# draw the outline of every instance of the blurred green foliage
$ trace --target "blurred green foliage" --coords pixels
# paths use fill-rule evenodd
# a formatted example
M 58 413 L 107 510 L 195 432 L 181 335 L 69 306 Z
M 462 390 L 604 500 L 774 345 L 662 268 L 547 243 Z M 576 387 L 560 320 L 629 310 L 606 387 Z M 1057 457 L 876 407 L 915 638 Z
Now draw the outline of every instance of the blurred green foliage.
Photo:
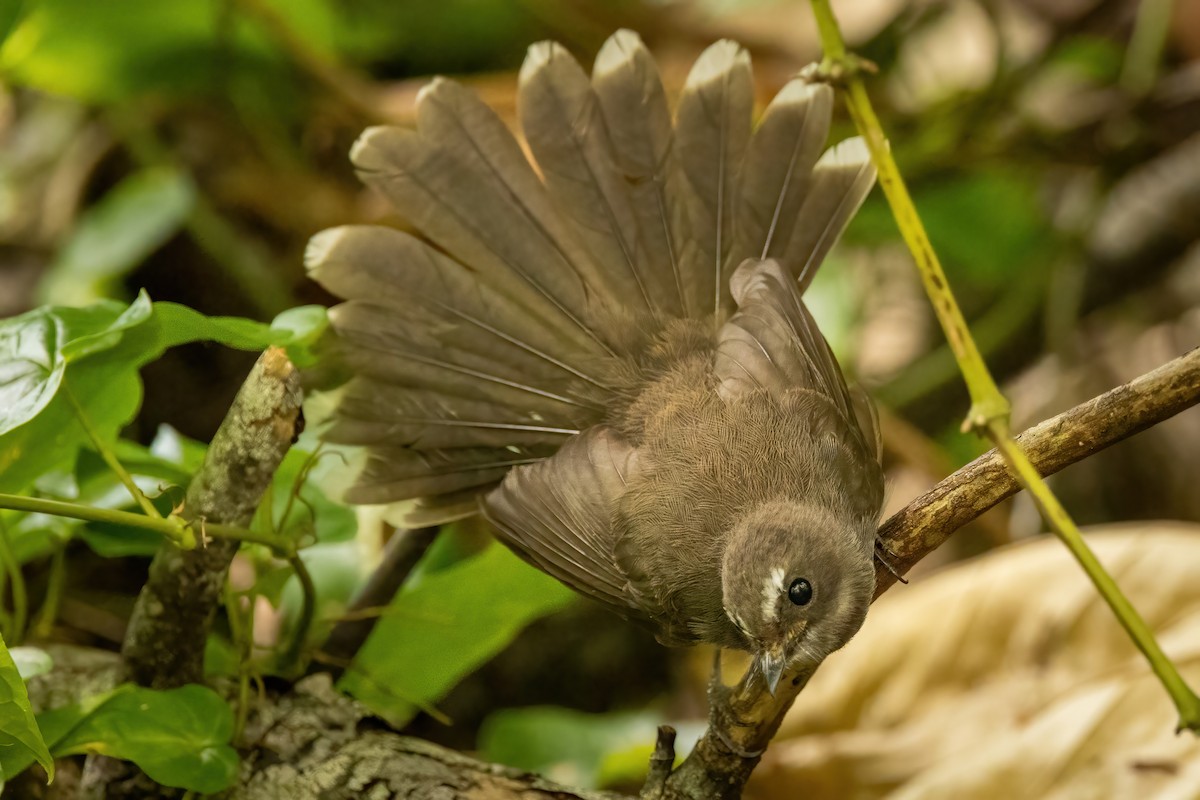
M 344 154 L 360 129 L 400 110 L 409 78 L 441 72 L 461 76 L 516 68 L 528 43 L 548 35 L 565 41 L 583 60 L 614 27 L 633 24 L 659 50 L 673 91 L 685 74 L 675 52 L 690 52 L 721 28 L 666 4 L 622 0 L 598 4 L 468 0 L 10 0 L 0 3 L 0 78 L 12 89 L 3 112 L 22 122 L 0 157 L 0 239 L 15 252 L 44 255 L 29 302 L 48 304 L 0 322 L 0 489 L 129 512 L 137 505 L 91 444 L 64 392 L 68 387 L 94 429 L 162 514 L 172 511 L 206 448 L 166 426 L 139 442 L 128 438 L 154 371 L 233 347 L 251 352 L 286 345 L 295 364 L 308 366 L 325 321 L 321 305 L 297 306 L 266 323 L 217 313 L 273 315 L 280 307 L 327 300 L 301 279 L 304 238 L 326 225 L 378 220 L 381 210 L 354 182 Z M 1127 53 L 1106 30 L 1056 30 L 1031 60 L 1005 53 L 990 78 L 919 108 L 904 100 L 906 43 L 949 16 L 950 4 L 932 3 L 901 10 L 858 48 L 880 67 L 870 86 L 926 224 L 988 360 L 1024 364 L 1046 349 L 1043 319 L 1077 301 L 1052 283 L 1062 266 L 1087 260 L 1081 235 L 1054 214 L 1057 169 L 1109 180 L 1144 153 L 1166 125 L 1120 117 L 1130 109 L 1118 104 L 1105 125 L 1032 115 L 1026 97 L 1046 83 L 1095 89 L 1112 97 Z M 507 647 L 529 622 L 570 605 L 572 594 L 498 546 L 487 546 L 455 529 L 439 537 L 342 680 L 342 687 L 396 725 L 435 708 L 457 684 Z M 126 690 L 38 716 L 52 754 L 91 748 L 134 760 L 165 783 L 213 792 L 231 775 L 227 706 L 202 693 L 144 697 Z M 307 646 L 318 643 L 363 584 L 365 569 L 357 514 L 333 499 L 341 454 L 320 449 L 310 432 L 289 453 L 253 525 L 297 541 L 317 589 L 317 621 Z M 643 771 L 658 712 L 634 710 L 598 715 L 538 706 L 493 712 L 479 734 L 484 756 L 584 785 L 628 785 Z M 878 192 L 867 202 L 807 297 L 838 354 L 854 362 L 870 301 L 887 310 L 907 302 L 910 329 L 929 322 L 923 299 L 872 297 L 885 276 L 875 257 L 898 251 L 895 224 Z M 984 449 L 981 442 L 958 434 L 959 415 L 966 407 L 953 361 L 937 337 L 927 335 L 876 381 L 875 394 L 927 432 L 930 446 L 950 463 L 961 464 Z M 39 565 L 77 541 L 105 560 L 150 556 L 161 538 L 136 528 L 1 510 L 0 596 L 16 594 L 11 569 Z M 261 548 L 244 548 L 254 581 L 232 593 L 234 606 L 257 607 L 261 598 L 283 618 L 276 642 L 251 642 L 223 627 L 209 639 L 209 673 L 235 676 L 290 673 L 279 656 L 290 642 L 303 597 L 292 568 Z M 760 23 L 742 26 L 764 82 L 780 85 L 814 49 Z M 14 667 L 0 659 L 0 677 L 10 693 L 0 731 L 34 737 Z M 32 764 L 36 740 L 0 749 L 6 776 L 15 756 Z M 142 283 L 187 303 L 151 302 Z M 770 3 L 709 3 L 730 14 Z M 6 609 L 0 609 L 3 632 L 23 629 Z M 183 354 L 171 348 L 196 341 L 210 346 Z
M 480 553 L 433 573 L 427 571 L 407 584 L 389 605 L 340 686 L 396 724 L 402 724 L 423 708 L 428 708 L 455 684 L 495 654 L 533 619 L 563 608 L 576 599 L 572 591 L 523 562 L 501 545 L 495 542 Z

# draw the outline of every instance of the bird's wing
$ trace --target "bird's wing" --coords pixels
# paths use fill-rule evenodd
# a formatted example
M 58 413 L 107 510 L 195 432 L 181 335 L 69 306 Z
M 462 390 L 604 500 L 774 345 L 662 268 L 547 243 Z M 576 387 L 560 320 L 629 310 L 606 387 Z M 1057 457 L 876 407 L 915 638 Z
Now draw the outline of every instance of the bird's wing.
M 863 445 L 873 450 L 861 428 L 851 397 L 835 357 L 802 300 L 797 283 L 776 261 L 747 259 L 734 273 L 729 286 L 739 309 L 719 331 L 714 367 L 721 395 L 727 398 L 760 390 L 781 401 L 786 393 L 800 389 L 811 390 L 827 398 L 846 420 L 851 428 L 863 436 Z
M 483 514 L 496 527 L 499 537 L 522 558 L 576 590 L 603 603 L 619 613 L 646 622 L 643 599 L 631 585 L 614 557 L 616 506 L 638 468 L 638 452 L 610 427 L 596 427 L 567 441 L 555 455 L 538 463 L 513 469 L 483 501 Z

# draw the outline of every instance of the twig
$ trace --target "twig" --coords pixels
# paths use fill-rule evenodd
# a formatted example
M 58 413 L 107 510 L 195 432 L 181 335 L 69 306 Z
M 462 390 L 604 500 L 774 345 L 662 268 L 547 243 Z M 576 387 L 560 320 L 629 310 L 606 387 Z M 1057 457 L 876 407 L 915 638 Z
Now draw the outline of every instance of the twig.
M 232 741 L 241 744 L 250 708 L 249 694 L 251 653 L 253 648 L 252 632 L 253 628 L 253 603 L 246 603 L 247 609 L 243 610 L 243 599 L 233 588 L 230 582 L 226 580 L 223 590 L 223 600 L 225 607 L 231 642 L 237 653 L 237 678 L 238 690 L 233 703 L 235 720 Z
M 336 680 L 359 651 L 379 620 L 376 614 L 364 615 L 356 613 L 366 609 L 386 606 L 408 578 L 413 569 L 435 539 L 439 529 L 435 526 L 404 531 L 396 531 L 386 545 L 381 561 L 358 596 L 354 599 L 343 618 L 337 624 L 322 647 L 318 659 L 310 667 L 310 671 L 329 671 Z
M 1027 430 L 1016 439 L 1046 476 L 1088 457 L 1200 402 L 1200 347 L 1140 377 Z M 668 779 L 665 798 L 736 798 L 758 760 L 734 753 L 757 753 L 765 749 L 794 700 L 815 669 L 788 676 L 772 698 L 758 683 L 745 679 L 730 689 L 712 718 L 721 723 L 721 731 L 709 729 L 686 760 Z M 891 564 L 903 573 L 938 547 L 953 533 L 1021 488 L 994 449 L 960 469 L 886 521 L 879 529 L 879 537 L 889 551 Z M 876 564 L 876 598 L 896 581 L 887 569 Z
M 299 667 L 299 661 L 304 651 L 315 614 L 316 588 L 313 580 L 301 556 L 297 554 L 288 559 L 298 580 L 302 592 L 301 609 L 292 640 L 282 659 L 287 668 Z
M 648 774 L 639 798 L 643 800 L 655 800 L 662 797 L 665 789 L 666 782 L 674 765 L 676 730 L 668 725 L 663 725 L 658 728 L 655 748 L 650 758 Z
M 189 486 L 183 514 L 191 519 L 203 519 L 205 531 L 214 523 L 248 526 L 283 457 L 299 431 L 301 394 L 298 375 L 282 350 L 272 347 L 259 358 L 209 447 L 203 464 Z M 202 679 L 206 633 L 220 599 L 228 567 L 240 542 L 218 538 L 204 547 L 188 551 L 165 546 L 156 557 L 132 615 L 122 652 L 129 675 L 139 684 L 156 688 L 171 688 Z
M 233 525 L 224 525 L 197 518 L 186 520 L 178 517 L 152 518 L 131 512 L 87 506 L 71 502 L 0 493 L 0 508 L 133 527 L 152 531 L 161 534 L 177 547 L 184 549 L 195 548 L 200 529 L 209 538 L 225 541 L 259 544 L 268 547 L 285 556 L 290 555 L 295 549 L 290 541 L 276 534 Z
M 1021 486 L 1029 492 L 1047 525 L 1062 540 L 1146 659 L 1176 706 L 1180 719 L 1178 727 L 1200 733 L 1200 699 L 1183 680 L 1173 662 L 1165 655 L 1148 626 L 1090 550 L 1075 523 L 1010 434 L 1010 405 L 997 387 L 972 338 L 898 168 L 860 76 L 861 61 L 848 53 L 828 0 L 811 0 L 825 53 L 822 71 L 844 82 L 848 109 L 865 141 L 879 175 L 879 180 L 901 233 L 914 258 L 929 297 L 966 382 L 973 403 L 962 428 L 984 432 L 996 446 Z
M 1200 402 L 1200 347 L 1156 369 L 1039 424 L 1019 435 L 1016 440 L 1043 476 L 1049 476 L 1108 447 L 1165 420 Z M 1021 489 L 996 450 L 990 450 L 943 480 L 888 519 L 879 529 L 879 538 L 893 556 L 892 562 L 902 574 L 939 546 L 954 532 Z M 878 571 L 876 597 L 893 583 L 890 574 Z

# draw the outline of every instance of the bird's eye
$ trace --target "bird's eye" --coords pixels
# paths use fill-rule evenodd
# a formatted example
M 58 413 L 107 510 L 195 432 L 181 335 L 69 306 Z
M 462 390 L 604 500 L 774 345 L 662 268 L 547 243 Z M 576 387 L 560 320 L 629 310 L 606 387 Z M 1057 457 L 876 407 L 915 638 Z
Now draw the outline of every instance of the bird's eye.
M 797 606 L 803 606 L 808 604 L 812 600 L 813 594 L 813 588 L 809 581 L 803 578 L 798 578 L 791 583 L 788 590 L 788 596 L 790 601 Z

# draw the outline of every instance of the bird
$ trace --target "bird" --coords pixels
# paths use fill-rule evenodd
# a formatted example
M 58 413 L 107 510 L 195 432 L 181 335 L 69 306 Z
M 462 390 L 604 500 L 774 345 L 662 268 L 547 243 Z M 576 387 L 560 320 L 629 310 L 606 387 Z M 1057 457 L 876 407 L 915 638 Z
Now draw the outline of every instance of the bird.
M 366 448 L 365 464 L 345 498 L 352 503 L 407 502 L 413 526 L 484 514 L 500 540 L 525 561 L 674 645 L 708 644 L 752 653 L 751 669 L 773 694 L 785 670 L 825 659 L 860 629 L 874 590 L 874 545 L 884 490 L 877 417 L 867 394 L 850 386 L 802 298 L 818 267 L 871 189 L 876 176 L 863 140 L 853 137 L 828 148 L 833 88 L 803 71 L 786 83 L 755 122 L 752 66 L 746 49 L 725 39 L 699 55 L 671 111 L 655 59 L 635 32 L 620 29 L 599 50 L 590 76 L 563 46 L 543 41 L 530 47 L 518 77 L 517 111 L 525 149 L 502 119 L 465 86 L 439 76 L 418 93 L 415 128 L 370 127 L 356 140 L 350 156 L 359 178 L 386 198 L 410 228 L 347 224 L 313 236 L 304 255 L 310 276 L 343 301 L 329 310 L 331 333 L 318 368 L 342 381 L 324 439 Z

